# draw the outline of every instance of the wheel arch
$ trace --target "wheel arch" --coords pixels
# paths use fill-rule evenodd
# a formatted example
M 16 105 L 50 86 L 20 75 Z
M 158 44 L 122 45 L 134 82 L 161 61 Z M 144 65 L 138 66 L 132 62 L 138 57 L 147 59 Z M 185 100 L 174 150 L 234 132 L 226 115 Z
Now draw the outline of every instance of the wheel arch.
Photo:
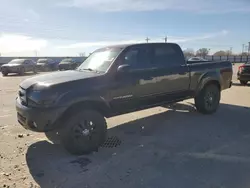
M 105 101 L 99 100 L 86 100 L 82 101 L 79 101 L 72 104 L 67 108 L 57 121 L 56 123 L 58 126 L 56 127 L 60 127 L 63 123 L 64 122 L 71 116 L 76 112 L 80 110 L 85 108 L 86 109 L 90 109 L 98 111 L 99 113 L 105 117 L 109 117 L 110 111 L 111 113 L 110 107 Z
M 216 85 L 219 89 L 221 91 L 222 89 L 221 84 L 221 80 L 220 75 L 219 75 L 214 72 L 209 72 L 211 73 L 208 73 L 201 77 L 200 81 L 199 81 L 195 92 L 195 96 L 197 96 L 202 89 L 208 85 L 212 84 Z

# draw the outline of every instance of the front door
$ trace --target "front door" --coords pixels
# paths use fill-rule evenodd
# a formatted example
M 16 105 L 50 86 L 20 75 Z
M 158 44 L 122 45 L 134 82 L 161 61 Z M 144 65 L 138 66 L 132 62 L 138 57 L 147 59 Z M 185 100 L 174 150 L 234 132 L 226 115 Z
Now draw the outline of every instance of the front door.
M 122 58 L 121 66 L 123 64 L 130 65 L 130 70 L 126 73 L 122 75 L 117 75 L 114 80 L 110 86 L 110 103 L 113 109 L 118 111 L 125 108 L 130 109 L 134 109 L 144 105 L 143 103 L 147 100 L 148 97 L 154 95 L 157 91 L 153 90 L 154 82 L 153 74 L 154 70 L 152 68 L 152 47 L 146 44 L 143 44 L 130 47 L 121 54 Z

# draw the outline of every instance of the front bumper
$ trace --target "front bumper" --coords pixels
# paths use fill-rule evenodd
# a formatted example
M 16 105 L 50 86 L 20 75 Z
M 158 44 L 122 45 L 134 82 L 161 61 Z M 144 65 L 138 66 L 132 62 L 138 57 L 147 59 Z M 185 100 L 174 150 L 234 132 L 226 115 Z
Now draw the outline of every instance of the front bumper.
M 54 129 L 59 125 L 56 125 L 56 122 L 66 110 L 67 109 L 66 107 L 54 108 L 33 108 L 22 105 L 20 99 L 18 98 L 17 97 L 16 101 L 17 121 L 26 129 L 28 129 L 37 132 L 46 132 Z
M 73 65 L 67 64 L 59 64 L 58 68 L 59 66 L 59 70 L 69 70 L 73 69 L 72 66 Z
M 39 71 L 44 71 L 48 69 L 48 66 L 46 65 L 36 65 L 36 69 Z
M 18 73 L 20 71 L 21 67 L 1 67 L 1 71 L 3 72 L 14 73 Z

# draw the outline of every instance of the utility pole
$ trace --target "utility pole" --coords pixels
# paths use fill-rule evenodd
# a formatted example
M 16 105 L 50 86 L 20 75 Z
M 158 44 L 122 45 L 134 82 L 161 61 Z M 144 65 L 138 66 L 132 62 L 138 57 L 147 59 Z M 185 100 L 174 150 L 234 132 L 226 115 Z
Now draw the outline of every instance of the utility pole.
M 250 55 L 250 42 L 248 42 L 248 55 Z
M 167 38 L 168 40 L 167 35 L 164 39 L 165 43 L 167 43 Z
M 245 48 L 245 44 L 242 44 L 242 55 L 244 52 Z
M 150 39 L 148 37 L 145 39 L 147 43 L 148 43 Z
M 233 47 L 230 47 L 230 55 L 232 55 L 232 51 Z
M 248 46 L 246 44 L 245 46 L 245 52 L 249 51 L 248 50 Z

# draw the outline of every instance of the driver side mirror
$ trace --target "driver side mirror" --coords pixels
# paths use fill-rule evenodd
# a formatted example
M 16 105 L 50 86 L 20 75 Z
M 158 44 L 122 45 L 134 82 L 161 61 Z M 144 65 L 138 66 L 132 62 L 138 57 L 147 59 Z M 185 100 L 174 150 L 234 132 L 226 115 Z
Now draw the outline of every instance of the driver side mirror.
M 120 65 L 117 70 L 118 73 L 126 73 L 130 71 L 130 65 L 126 64 L 122 65 Z

